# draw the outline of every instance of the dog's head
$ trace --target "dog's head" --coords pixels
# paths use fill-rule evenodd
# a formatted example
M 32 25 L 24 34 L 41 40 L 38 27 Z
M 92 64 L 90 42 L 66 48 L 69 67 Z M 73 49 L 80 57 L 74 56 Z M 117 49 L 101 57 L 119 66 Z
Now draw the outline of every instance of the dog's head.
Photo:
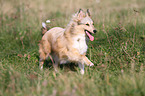
M 84 32 L 85 32 L 86 36 L 92 41 L 94 40 L 94 37 L 91 35 L 93 34 L 97 32 L 97 31 L 94 27 L 93 21 L 92 21 L 89 10 L 87 8 L 87 12 L 85 14 L 81 8 L 78 13 L 77 11 L 76 17 L 77 17 L 76 23 L 77 21 L 78 27 L 78 28 Z

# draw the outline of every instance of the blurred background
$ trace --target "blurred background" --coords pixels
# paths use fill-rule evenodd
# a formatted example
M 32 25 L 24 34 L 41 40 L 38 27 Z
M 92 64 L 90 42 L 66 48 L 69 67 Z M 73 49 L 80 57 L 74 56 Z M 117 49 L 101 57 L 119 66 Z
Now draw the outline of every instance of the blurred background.
M 145 0 L 0 0 L 0 96 L 145 96 L 145 38 Z M 93 35 L 96 39 L 92 42 L 89 42 L 89 46 L 87 54 L 87 57 L 94 63 L 95 67 L 85 67 L 85 75 L 81 76 L 79 73 L 79 68 L 75 66 L 74 70 L 71 69 L 72 67 L 68 65 L 61 68 L 57 74 L 53 69 L 51 62 L 44 64 L 44 70 L 42 71 L 39 70 L 39 61 L 38 44 L 42 37 L 41 34 L 41 23 L 47 20 L 52 21 L 46 25 L 51 28 L 56 26 L 65 28 L 69 22 L 73 14 L 77 12 L 80 8 L 84 10 L 90 9 L 91 16 L 95 27 L 98 31 L 97 33 Z
M 1 0 L 0 3 L 1 3 L 0 8 L 1 20 L 5 20 L 6 18 L 13 19 L 18 19 L 25 20 L 25 22 L 31 23 L 35 25 L 34 23 L 38 23 L 37 21 L 41 22 L 47 19 L 57 20 L 58 24 L 61 24 L 61 26 L 68 21 L 72 14 L 76 12 L 81 8 L 85 10 L 88 9 L 90 9 L 93 19 L 97 23 L 104 21 L 102 22 L 120 22 L 120 21 L 124 22 L 124 21 L 128 22 L 132 19 L 134 19 L 136 11 L 138 13 L 144 14 L 145 13 L 141 13 L 145 11 L 145 5 L 144 0 Z M 145 16 L 141 17 L 141 16 L 139 17 L 142 18 L 138 20 L 144 21 Z M 124 14 L 126 16 L 127 14 L 128 18 L 124 18 Z M 62 22 L 63 24 L 60 23 Z

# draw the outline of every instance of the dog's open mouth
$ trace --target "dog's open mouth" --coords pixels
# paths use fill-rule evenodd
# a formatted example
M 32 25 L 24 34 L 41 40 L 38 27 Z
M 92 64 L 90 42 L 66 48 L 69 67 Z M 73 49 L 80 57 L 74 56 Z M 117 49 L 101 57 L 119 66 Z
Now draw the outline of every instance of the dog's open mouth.
M 92 41 L 94 40 L 94 36 L 93 38 L 92 33 L 87 30 L 85 30 L 86 33 L 89 39 Z

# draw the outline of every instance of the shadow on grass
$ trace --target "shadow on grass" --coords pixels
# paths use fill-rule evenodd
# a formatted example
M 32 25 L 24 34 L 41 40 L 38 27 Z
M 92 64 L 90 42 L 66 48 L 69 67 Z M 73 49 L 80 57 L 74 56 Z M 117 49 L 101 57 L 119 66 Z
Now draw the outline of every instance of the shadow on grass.
M 65 64 L 59 64 L 58 67 L 59 68 L 62 70 L 66 69 L 69 70 L 73 71 L 77 71 L 76 68 L 77 66 L 78 68 L 78 65 L 74 63 L 69 63 Z M 47 60 L 45 60 L 43 67 L 44 68 L 51 70 L 54 70 L 52 61 L 49 59 Z M 39 62 L 39 56 L 36 56 L 36 57 L 38 60 Z M 39 68 L 39 63 L 37 63 L 37 64 Z

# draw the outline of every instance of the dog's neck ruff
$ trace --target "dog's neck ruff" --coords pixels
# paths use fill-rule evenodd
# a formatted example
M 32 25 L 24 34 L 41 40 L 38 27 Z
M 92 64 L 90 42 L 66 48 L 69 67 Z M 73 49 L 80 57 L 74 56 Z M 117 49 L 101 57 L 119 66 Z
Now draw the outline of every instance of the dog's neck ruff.
M 79 52 L 79 53 L 83 55 L 83 54 L 87 52 L 87 49 L 88 47 L 86 43 L 86 39 L 85 34 L 81 34 L 83 35 L 78 35 L 73 38 L 73 47 L 77 49 Z

